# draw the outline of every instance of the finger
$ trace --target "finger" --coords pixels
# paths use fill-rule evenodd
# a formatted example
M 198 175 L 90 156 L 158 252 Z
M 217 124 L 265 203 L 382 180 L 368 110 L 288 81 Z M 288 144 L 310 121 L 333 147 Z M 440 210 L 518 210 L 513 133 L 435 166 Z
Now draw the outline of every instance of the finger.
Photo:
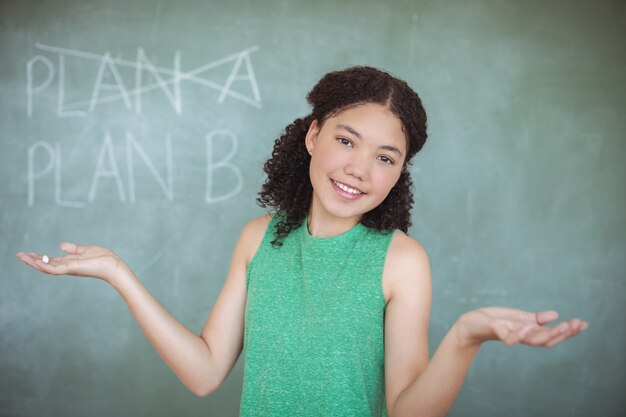
M 553 347 L 565 340 L 567 338 L 565 335 L 561 335 L 563 336 L 560 336 L 551 340 L 543 345 L 543 347 L 548 348 L 548 349 Z
M 497 315 L 502 318 L 506 318 L 528 322 L 543 324 L 558 319 L 558 313 L 553 310 L 544 311 L 536 313 L 519 309 L 500 307 L 490 307 L 486 309 L 492 313 Z
M 551 340 L 555 339 L 561 335 L 565 332 L 568 331 L 569 327 L 567 323 L 561 323 L 557 326 L 551 327 L 537 327 L 527 335 L 523 342 L 524 343 L 533 346 L 543 346 Z
M 577 334 L 574 330 L 570 328 L 570 329 L 558 336 L 548 341 L 545 345 L 546 348 L 551 348 L 565 340 Z
M 580 327 L 578 329 L 576 333 L 576 334 L 580 334 L 581 333 L 588 328 L 588 323 L 584 321 L 581 321 Z
M 560 336 L 546 343 L 546 347 L 550 348 L 565 340 L 573 337 L 577 335 L 583 331 L 588 327 L 588 323 L 585 322 L 578 319 L 572 319 L 569 324 L 570 324 L 569 331 L 565 332 Z
M 536 319 L 539 324 L 545 324 L 557 320 L 559 316 L 557 311 L 553 310 L 547 310 L 540 312 L 536 313 Z
M 577 318 L 574 318 L 569 321 L 569 323 L 570 327 L 573 331 L 578 332 L 582 323 L 582 321 L 581 320 Z
M 587 324 L 583 321 L 577 318 L 573 318 L 575 319 L 570 320 L 570 325 L 571 331 L 569 337 L 572 337 L 577 335 L 587 328 Z
M 43 256 L 45 255 L 38 254 L 33 252 L 29 252 L 28 254 L 32 259 L 33 261 L 38 260 L 43 262 Z M 51 257 L 48 257 L 48 262 L 46 263 L 53 263 L 55 258 Z
M 21 253 L 17 255 L 20 260 L 31 267 L 42 272 L 43 272 L 39 266 L 35 263 L 35 259 L 30 256 L 26 254 Z
M 15 256 L 22 260 L 27 259 L 33 260 L 33 259 L 37 257 L 32 255 L 34 254 L 32 252 L 26 253 L 22 252 L 18 252 Z
M 539 329 L 528 333 L 527 337 L 521 342 L 530 346 L 543 346 L 551 340 L 558 336 L 561 333 L 552 333 L 544 329 Z
M 82 246 L 69 242 L 64 242 L 60 244 L 60 247 L 64 252 L 72 254 L 83 254 L 87 251 L 88 247 L 84 246 Z
M 48 263 L 44 263 L 42 259 L 39 259 L 38 265 L 42 265 L 50 266 L 50 268 L 43 268 L 44 270 L 57 275 L 63 274 L 72 275 L 77 265 L 77 261 L 80 260 L 80 255 L 66 255 L 61 257 L 49 257 Z
M 562 322 L 552 328 L 544 327 L 540 329 L 532 340 L 532 344 L 535 346 L 551 347 L 572 336 L 576 330 L 572 326 L 572 322 Z
M 491 315 L 495 315 L 501 318 L 512 319 L 516 319 L 518 320 L 522 318 L 526 312 L 522 310 L 512 308 L 493 306 L 495 307 L 488 307 L 484 309 Z
M 42 272 L 53 275 L 61 275 L 68 274 L 69 270 L 68 265 L 64 263 L 57 264 L 49 263 L 45 263 L 38 259 L 34 262 L 39 268 Z

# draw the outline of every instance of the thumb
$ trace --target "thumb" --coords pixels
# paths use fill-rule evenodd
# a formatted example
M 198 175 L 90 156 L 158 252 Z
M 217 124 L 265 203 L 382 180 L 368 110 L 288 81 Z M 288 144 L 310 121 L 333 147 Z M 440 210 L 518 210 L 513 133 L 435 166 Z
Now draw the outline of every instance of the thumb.
M 558 319 L 558 312 L 557 312 L 553 310 L 549 310 L 545 311 L 539 312 L 536 315 L 536 319 L 539 324 L 543 324 L 551 322 L 557 319 Z
M 60 244 L 61 251 L 62 250 L 67 253 L 73 254 L 77 254 L 82 253 L 82 252 L 84 248 L 82 248 L 78 245 L 70 242 L 64 242 Z

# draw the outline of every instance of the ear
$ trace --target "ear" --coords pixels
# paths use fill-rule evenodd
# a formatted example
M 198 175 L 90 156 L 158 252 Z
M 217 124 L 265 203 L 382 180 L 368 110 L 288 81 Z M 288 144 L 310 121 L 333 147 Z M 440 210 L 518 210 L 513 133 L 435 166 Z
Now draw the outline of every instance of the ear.
M 311 124 L 305 138 L 305 144 L 309 154 L 312 154 L 314 148 L 317 141 L 317 137 L 319 132 L 319 128 L 318 123 L 316 119 L 314 119 Z

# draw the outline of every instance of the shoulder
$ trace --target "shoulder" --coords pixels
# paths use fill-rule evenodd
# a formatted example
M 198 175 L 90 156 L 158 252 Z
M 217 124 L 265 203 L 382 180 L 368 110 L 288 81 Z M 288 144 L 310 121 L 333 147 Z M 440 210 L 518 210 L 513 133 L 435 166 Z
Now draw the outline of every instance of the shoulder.
M 397 266 L 406 267 L 415 266 L 428 261 L 428 255 L 425 249 L 420 242 L 397 229 L 394 234 L 388 248 L 386 263 L 389 262 L 390 266 Z
M 390 297 L 407 290 L 419 287 L 430 287 L 431 283 L 430 268 L 428 255 L 425 249 L 420 242 L 397 229 L 389 245 L 383 271 L 384 277 L 388 282 L 389 293 Z
M 262 238 L 268 225 L 272 218 L 272 215 L 268 214 L 253 219 L 248 222 L 244 227 L 242 234 L 246 234 L 250 235 L 255 236 L 260 234 Z
M 245 247 L 245 253 L 246 265 L 249 263 L 260 246 L 272 217 L 270 214 L 258 217 L 251 220 L 244 226 L 240 236 L 240 243 Z

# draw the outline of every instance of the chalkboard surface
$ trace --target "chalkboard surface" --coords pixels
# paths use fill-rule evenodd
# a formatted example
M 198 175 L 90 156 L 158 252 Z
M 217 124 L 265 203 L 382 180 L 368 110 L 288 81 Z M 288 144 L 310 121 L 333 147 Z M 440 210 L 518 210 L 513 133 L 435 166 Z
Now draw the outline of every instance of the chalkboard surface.
M 549 350 L 487 342 L 479 353 L 449 416 L 618 416 L 624 411 L 623 388 L 626 383 L 624 306 L 626 258 L 625 120 L 626 100 L 626 7 L 623 1 L 261 1 L 28 1 L 0 5 L 0 265 L 0 416 L 237 416 L 242 383 L 242 360 L 217 392 L 201 399 L 188 392 L 151 347 L 118 294 L 99 280 L 46 276 L 29 269 L 13 256 L 21 250 L 60 255 L 60 241 L 107 246 L 122 256 L 161 303 L 191 330 L 199 332 L 222 286 L 235 242 L 245 222 L 266 212 L 254 203 L 263 180 L 262 163 L 269 157 L 273 142 L 288 123 L 309 113 L 304 95 L 325 72 L 361 63 L 383 68 L 404 79 L 421 94 L 429 117 L 429 141 L 413 163 L 415 203 L 410 233 L 428 249 L 433 276 L 433 306 L 430 333 L 431 355 L 460 313 L 482 306 L 501 305 L 532 310 L 557 309 L 565 319 L 576 315 L 589 321 L 591 327 L 577 339 Z

